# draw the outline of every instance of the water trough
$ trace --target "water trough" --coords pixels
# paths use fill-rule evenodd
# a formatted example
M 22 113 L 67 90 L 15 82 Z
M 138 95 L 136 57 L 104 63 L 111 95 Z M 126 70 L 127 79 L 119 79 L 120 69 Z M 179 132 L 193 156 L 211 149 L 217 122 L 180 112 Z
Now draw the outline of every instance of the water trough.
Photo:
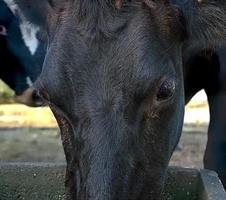
M 64 181 L 65 163 L 14 163 L 0 162 L 0 200 L 64 200 Z M 216 173 L 208 170 L 200 170 L 181 168 L 170 167 L 167 176 L 163 200 L 226 200 L 226 193 Z

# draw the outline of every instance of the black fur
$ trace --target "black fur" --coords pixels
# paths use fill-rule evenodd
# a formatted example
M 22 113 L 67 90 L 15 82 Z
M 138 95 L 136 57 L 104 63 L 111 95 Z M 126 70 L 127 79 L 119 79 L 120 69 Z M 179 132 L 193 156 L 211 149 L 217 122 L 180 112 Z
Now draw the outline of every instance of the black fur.
M 226 23 L 226 16 L 218 6 L 214 7 L 215 17 L 207 20 L 207 9 L 214 10 L 212 5 L 198 5 L 193 2 L 183 5 L 173 4 L 166 1 L 154 1 L 150 0 L 142 1 L 135 0 L 125 1 L 121 8 L 115 7 L 115 1 L 93 0 L 68 0 L 63 3 L 58 1 L 38 1 L 36 7 L 31 7 L 29 13 L 25 10 L 28 6 L 32 6 L 29 0 L 17 0 L 18 4 L 27 16 L 36 23 L 43 23 L 43 27 L 47 27 L 48 39 L 48 50 L 40 79 L 36 84 L 37 90 L 50 105 L 61 127 L 63 144 L 67 161 L 66 190 L 67 199 L 89 200 L 156 200 L 160 199 L 166 170 L 172 153 L 179 139 L 183 122 L 184 102 L 184 96 L 182 56 L 188 46 L 208 46 L 217 45 L 225 36 L 224 27 Z M 171 95 L 159 100 L 156 96 L 166 88 L 166 93 Z M 220 16 L 222 20 L 220 24 L 216 23 L 217 27 L 213 26 L 214 20 Z M 216 37 L 216 43 L 209 39 L 211 35 Z M 32 13 L 41 14 L 40 18 Z M 167 87 L 168 83 L 176 87 Z M 204 28 L 209 33 L 203 33 Z M 197 40 L 202 40 L 200 45 Z M 201 29 L 197 30 L 199 24 Z

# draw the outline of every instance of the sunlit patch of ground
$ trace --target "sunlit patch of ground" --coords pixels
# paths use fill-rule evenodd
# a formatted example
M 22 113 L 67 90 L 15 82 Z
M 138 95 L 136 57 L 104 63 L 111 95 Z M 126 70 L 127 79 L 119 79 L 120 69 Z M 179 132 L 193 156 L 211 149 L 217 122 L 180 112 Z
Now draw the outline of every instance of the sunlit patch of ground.
M 2 127 L 9 128 L 27 127 L 40 128 L 44 127 L 47 128 L 52 128 L 57 126 L 56 121 L 53 115 L 48 107 L 31 108 L 23 105 L 17 104 L 8 104 L 4 105 L 0 105 L 0 128 L 4 128 Z
M 209 110 L 207 100 L 206 93 L 205 95 L 204 91 L 201 91 L 195 96 L 193 98 L 186 107 L 185 112 L 185 120 L 184 120 L 186 124 L 197 124 L 195 125 L 205 124 L 209 122 L 209 118 L 210 118 L 209 114 Z
M 0 79 L 0 128 L 13 128 L 26 127 L 41 128 L 43 127 L 48 128 L 52 128 L 57 127 L 56 121 L 55 120 L 49 108 L 47 107 L 32 108 L 24 105 L 19 104 L 15 104 L 13 96 L 14 97 L 15 96 L 14 92 Z

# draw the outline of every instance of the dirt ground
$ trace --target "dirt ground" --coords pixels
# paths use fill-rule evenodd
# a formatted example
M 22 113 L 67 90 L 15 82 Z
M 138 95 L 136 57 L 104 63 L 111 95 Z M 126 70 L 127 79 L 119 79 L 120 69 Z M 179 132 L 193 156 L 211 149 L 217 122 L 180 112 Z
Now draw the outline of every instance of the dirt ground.
M 191 129 L 188 131 L 184 130 L 180 141 L 178 146 L 171 159 L 170 165 L 176 166 L 180 166 L 192 168 L 203 168 L 203 157 L 207 140 L 207 136 L 206 131 L 207 131 L 207 127 L 203 125 L 203 126 L 198 128 L 198 129 L 194 127 L 193 128 L 189 127 Z M 199 130 L 202 129 L 202 131 Z
M 0 160 L 15 161 L 64 161 L 64 156 L 61 144 L 60 135 L 55 121 L 49 110 L 46 108 L 40 108 L 32 109 L 25 106 L 17 105 L 11 104 L 13 105 L 0 105 Z M 202 165 L 203 153 L 205 148 L 207 137 L 206 139 L 206 134 L 208 123 L 208 108 L 205 99 L 204 100 L 191 103 L 186 109 L 185 123 L 182 136 L 179 144 L 171 160 L 171 165 L 196 168 L 202 168 L 203 164 Z
M 12 129 L 0 129 L 0 160 L 15 161 L 64 161 L 64 155 L 62 149 L 60 137 L 58 129 L 28 128 L 18 128 Z M 177 149 L 174 153 L 171 161 L 171 165 L 172 165 L 196 168 L 202 168 L 202 163 L 203 153 L 205 148 L 206 140 L 205 127 L 203 127 L 203 132 L 196 132 L 184 131 L 181 140 Z

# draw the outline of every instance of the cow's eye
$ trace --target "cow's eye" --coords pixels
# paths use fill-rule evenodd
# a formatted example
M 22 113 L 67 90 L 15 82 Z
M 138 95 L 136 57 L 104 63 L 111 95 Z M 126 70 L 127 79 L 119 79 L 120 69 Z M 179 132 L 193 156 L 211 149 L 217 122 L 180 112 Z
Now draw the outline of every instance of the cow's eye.
M 164 80 L 161 84 L 158 90 L 157 94 L 156 98 L 157 96 L 157 101 L 164 101 L 170 99 L 173 95 L 175 91 L 175 81 L 172 79 L 166 79 L 168 80 Z
M 7 29 L 4 27 L 6 26 L 0 25 L 0 35 L 5 35 L 3 36 L 7 35 Z

